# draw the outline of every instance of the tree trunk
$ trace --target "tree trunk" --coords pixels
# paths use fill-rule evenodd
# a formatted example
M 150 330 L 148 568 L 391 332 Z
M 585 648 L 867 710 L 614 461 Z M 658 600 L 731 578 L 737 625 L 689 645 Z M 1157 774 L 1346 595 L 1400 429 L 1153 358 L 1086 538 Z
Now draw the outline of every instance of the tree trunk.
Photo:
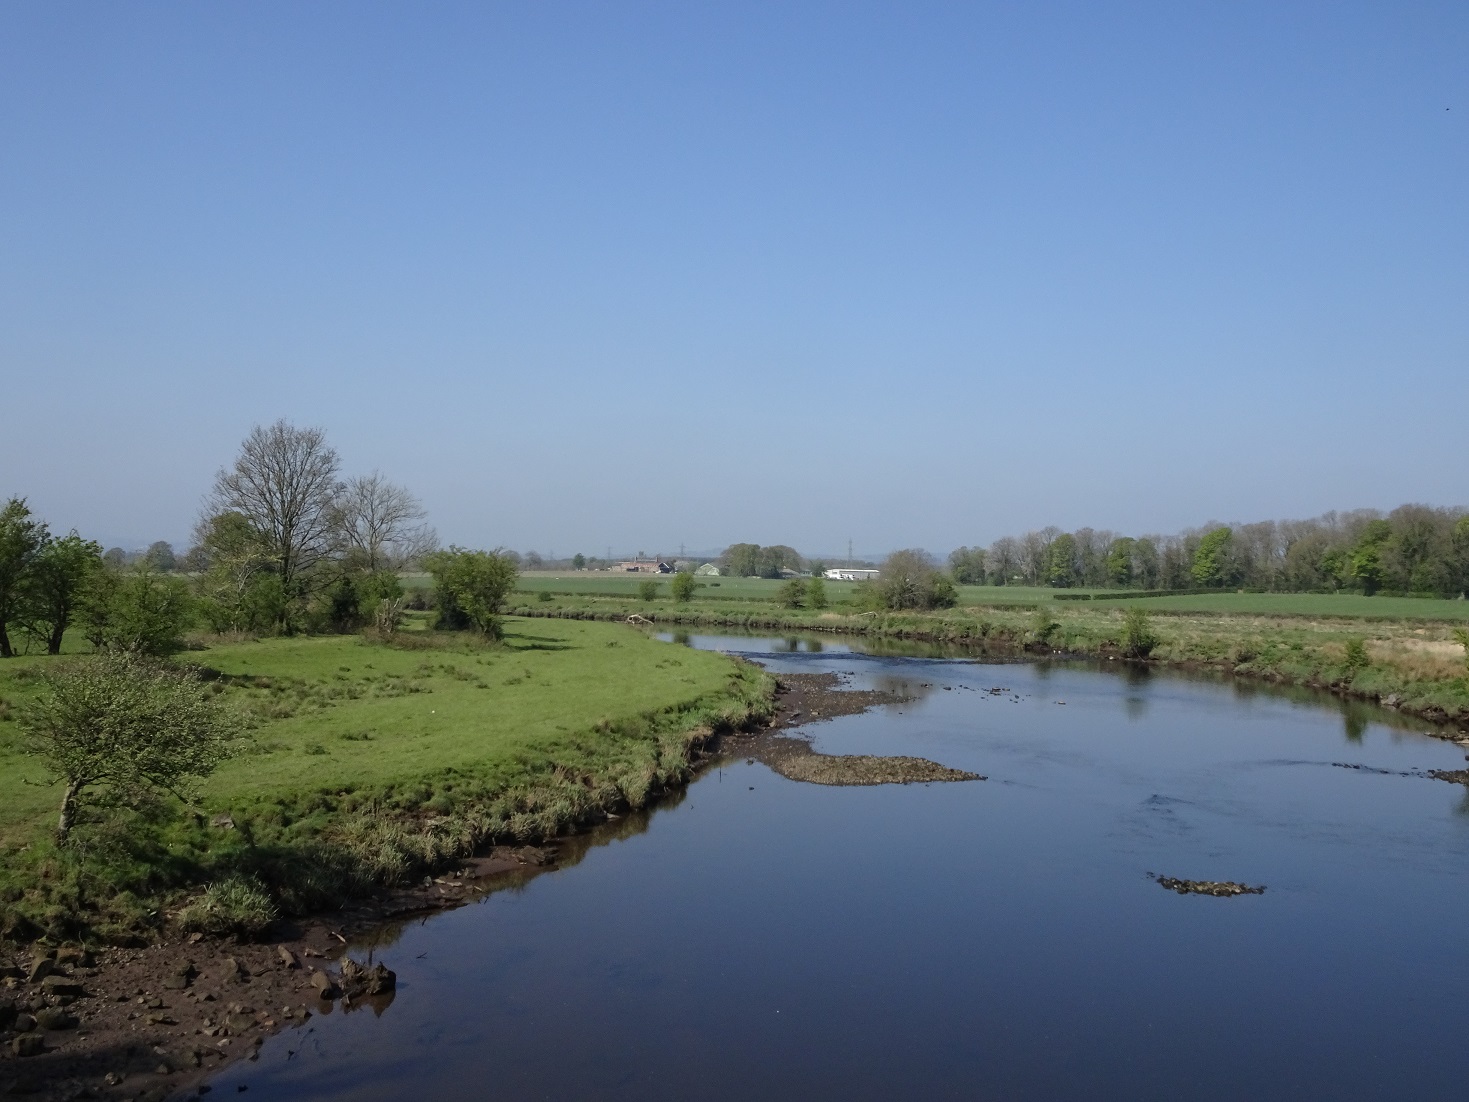
M 66 629 L 66 623 L 64 619 L 59 619 L 55 624 L 49 634 L 47 642 L 47 650 L 49 655 L 59 655 L 63 636 Z
M 4 622 L 0 620 L 0 658 L 8 658 L 13 656 L 13 652 Z
M 67 786 L 63 798 L 57 831 L 58 844 L 65 845 L 74 824 L 76 805 L 76 798 L 82 786 L 82 781 L 70 781 Z

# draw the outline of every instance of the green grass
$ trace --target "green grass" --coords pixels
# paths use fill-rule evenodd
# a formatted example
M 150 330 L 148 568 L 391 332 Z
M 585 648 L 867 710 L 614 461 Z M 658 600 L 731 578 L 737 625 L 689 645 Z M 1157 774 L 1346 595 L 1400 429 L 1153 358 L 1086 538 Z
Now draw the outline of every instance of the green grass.
M 711 727 L 736 722 L 768 706 L 770 679 L 721 655 L 667 645 L 621 625 L 509 618 L 504 643 L 492 646 L 466 636 L 410 631 L 392 646 L 353 636 L 276 639 L 216 646 L 181 657 L 210 671 L 223 703 L 244 713 L 252 730 L 240 753 L 206 781 L 196 815 L 175 808 L 152 818 L 104 816 L 83 833 L 82 855 L 56 852 L 50 843 L 60 789 L 40 783 L 42 767 L 22 752 L 14 711 L 39 688 L 38 674 L 55 658 L 29 657 L 0 662 L 0 698 L 9 703 L 11 719 L 0 721 L 0 917 L 54 932 L 74 927 L 93 911 L 108 918 L 92 927 L 125 931 L 163 903 L 222 876 L 264 881 L 289 911 L 328 904 L 504 836 L 530 842 L 595 818 L 615 806 L 637 806 L 686 774 L 690 741 Z M 218 816 L 229 816 L 236 829 L 210 827 Z M 99 902 L 108 893 L 129 904 Z
M 1218 593 L 1135 599 L 1105 599 L 1105 591 L 1096 591 L 1094 602 L 1104 600 L 1108 606 L 1138 605 L 1159 612 L 1193 612 L 1257 616 L 1282 616 L 1441 621 L 1469 621 L 1469 601 L 1428 598 L 1348 594 Z

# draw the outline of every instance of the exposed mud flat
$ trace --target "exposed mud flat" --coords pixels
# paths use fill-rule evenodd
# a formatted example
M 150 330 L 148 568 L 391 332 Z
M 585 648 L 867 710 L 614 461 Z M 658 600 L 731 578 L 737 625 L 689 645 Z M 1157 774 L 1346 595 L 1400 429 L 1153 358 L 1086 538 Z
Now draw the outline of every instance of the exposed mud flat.
M 805 753 L 772 754 L 766 761 L 776 772 L 791 780 L 828 785 L 872 785 L 985 780 L 984 775 L 946 767 L 927 759 L 907 756 L 827 755 L 816 753 L 805 747 Z

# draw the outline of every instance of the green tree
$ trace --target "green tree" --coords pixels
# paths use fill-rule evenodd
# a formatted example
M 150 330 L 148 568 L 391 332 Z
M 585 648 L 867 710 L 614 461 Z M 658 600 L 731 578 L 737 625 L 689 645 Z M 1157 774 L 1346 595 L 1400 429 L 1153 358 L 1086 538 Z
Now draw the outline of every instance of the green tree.
M 1105 561 L 1105 570 L 1108 583 L 1120 587 L 1126 587 L 1132 584 L 1134 576 L 1134 556 L 1138 541 L 1130 537 L 1122 537 L 1113 541 L 1108 549 Z
M 638 586 L 638 596 L 640 601 L 646 604 L 656 600 L 658 593 L 658 583 L 653 580 L 642 580 Z
M 1136 659 L 1146 659 L 1158 645 L 1160 641 L 1152 629 L 1150 615 L 1144 608 L 1133 606 L 1127 609 L 1124 615 L 1124 623 L 1122 637 L 1122 650 L 1126 657 Z
M 1045 584 L 1055 587 L 1068 588 L 1078 584 L 1078 552 L 1076 538 L 1068 533 L 1062 533 L 1053 540 L 1047 550 L 1047 562 L 1045 574 Z
M 194 603 L 187 584 L 178 577 L 159 575 L 144 568 L 122 573 L 106 570 L 94 571 L 80 602 L 80 619 L 87 637 L 95 649 L 132 652 L 149 655 L 163 655 L 182 649 L 182 635 L 194 618 Z
M 826 608 L 828 604 L 828 599 L 824 580 L 821 574 L 816 574 L 807 582 L 805 598 L 807 607 L 814 610 L 820 610 Z
M 671 591 L 674 600 L 679 603 L 689 603 L 693 598 L 698 585 L 693 573 L 682 572 L 675 575 L 671 585 Z
M 1204 587 L 1222 587 L 1233 583 L 1234 578 L 1230 557 L 1233 533 L 1229 527 L 1219 527 L 1206 534 L 1202 539 L 1194 555 L 1190 573 L 1195 582 Z
M 895 610 L 952 607 L 956 602 L 958 596 L 950 579 L 938 571 L 932 557 L 920 549 L 908 549 L 892 553 L 882 564 L 875 589 L 882 607 Z
M 44 522 L 34 519 L 25 499 L 12 497 L 0 512 L 0 658 L 12 657 L 14 653 L 8 630 L 12 622 L 17 622 L 22 609 L 29 572 L 32 563 L 49 541 L 49 533 Z
M 81 805 L 100 787 L 110 801 L 133 806 L 161 791 L 188 798 L 188 782 L 208 775 L 228 755 L 238 727 L 197 676 L 167 667 L 131 652 L 112 652 L 73 661 L 47 675 L 41 693 L 21 714 L 27 749 L 45 762 L 53 780 L 65 785 L 56 836 L 61 844 L 67 844 Z
M 500 615 L 506 600 L 515 587 L 519 574 L 515 560 L 501 548 L 490 552 L 468 550 L 453 545 L 449 549 L 424 556 L 424 565 L 434 580 L 443 626 L 456 626 L 458 617 L 487 638 L 499 638 L 501 634 Z M 445 623 L 444 613 L 447 608 L 458 614 Z
M 758 545 L 749 543 L 740 543 L 729 546 L 720 557 L 724 574 L 735 577 L 749 577 L 758 576 L 760 571 L 760 555 L 761 549 Z
M 1381 588 L 1387 576 L 1387 568 L 1384 559 L 1384 551 L 1393 534 L 1391 526 L 1386 520 L 1377 519 L 1368 523 L 1363 529 L 1347 558 L 1347 571 L 1362 587 L 1365 594 L 1373 595 Z
M 143 557 L 145 564 L 149 569 L 159 573 L 171 573 L 177 568 L 177 559 L 171 544 L 165 541 L 157 541 L 149 546 Z
M 806 596 L 806 580 L 795 576 L 782 584 L 778 593 L 778 600 L 782 607 L 789 609 L 798 609 L 803 606 Z
M 962 585 L 985 585 L 987 553 L 984 548 L 963 546 L 953 551 L 949 557 L 950 572 L 955 582 Z
M 587 559 L 582 553 L 576 553 L 572 559 L 572 565 L 574 569 L 579 571 L 585 569 L 587 564 Z
M 94 576 L 102 570 L 100 545 L 82 538 L 73 530 L 66 537 L 48 541 L 32 561 L 25 589 L 25 617 L 32 630 L 45 640 L 48 654 L 59 655 L 65 631 L 78 613 Z

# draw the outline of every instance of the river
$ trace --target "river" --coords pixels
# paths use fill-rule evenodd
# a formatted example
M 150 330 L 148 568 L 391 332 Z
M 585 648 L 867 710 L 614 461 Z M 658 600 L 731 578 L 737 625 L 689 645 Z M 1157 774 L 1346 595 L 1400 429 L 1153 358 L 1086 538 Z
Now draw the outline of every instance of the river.
M 1463 787 L 1422 776 L 1423 770 L 1464 768 L 1464 751 L 1391 714 L 1318 696 L 1094 664 L 1026 663 L 867 653 L 858 641 L 693 636 L 671 642 L 747 653 L 776 672 L 838 672 L 854 687 L 895 690 L 905 701 L 802 728 L 822 753 L 917 756 L 986 775 L 986 781 L 840 788 L 793 782 L 742 758 L 708 770 L 680 798 L 593 840 L 579 862 L 451 912 L 384 932 L 373 950 L 400 978 L 391 1006 L 318 1015 L 214 1078 L 214 1091 L 260 1099 L 1089 1099 L 1462 1098 L 1468 1018 L 1469 804 Z M 1265 894 L 1218 899 L 1166 891 L 1148 874 L 1266 886 Z

